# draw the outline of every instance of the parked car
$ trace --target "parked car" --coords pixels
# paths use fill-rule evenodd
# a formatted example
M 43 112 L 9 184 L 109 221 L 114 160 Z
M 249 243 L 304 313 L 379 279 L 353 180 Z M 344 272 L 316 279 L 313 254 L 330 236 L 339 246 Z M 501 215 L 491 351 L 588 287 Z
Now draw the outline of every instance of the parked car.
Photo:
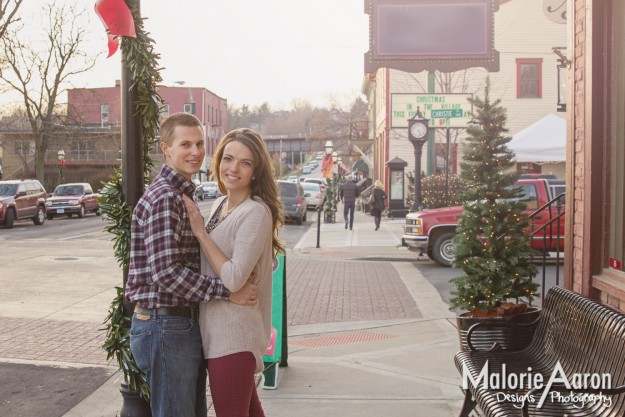
M 87 213 L 92 212 L 99 216 L 99 211 L 98 194 L 94 193 L 89 183 L 69 183 L 59 185 L 51 196 L 46 200 L 46 215 L 48 220 L 52 220 L 55 216 L 60 215 L 71 217 L 75 214 L 82 219 Z
M 455 248 L 453 242 L 459 217 L 463 212 L 463 208 L 459 206 L 424 210 L 407 214 L 402 241 L 411 250 L 425 253 L 437 263 L 443 266 L 450 266 L 455 253 Z M 562 194 L 565 190 L 564 180 L 537 177 L 519 179 L 514 186 L 521 188 L 523 193 L 518 199 L 526 206 L 525 212 L 529 215 L 552 200 L 559 196 L 563 200 Z M 560 221 L 547 229 L 546 248 L 542 236 L 536 236 L 532 241 L 532 247 L 537 250 L 556 251 L 559 245 L 560 250 L 564 250 L 564 230 L 565 220 L 563 216 Z M 545 214 L 534 218 L 534 230 L 536 230 L 558 215 L 558 210 L 556 206 L 548 208 Z
M 306 221 L 307 215 L 307 203 L 304 190 L 300 183 L 294 183 L 286 181 L 278 181 L 280 189 L 280 199 L 283 205 L 284 213 L 286 219 L 295 221 L 299 225 Z
M 298 177 L 296 176 L 289 176 L 287 179 L 287 181 L 292 182 L 298 182 Z
M 218 185 L 216 181 L 209 181 L 207 182 L 203 182 L 202 185 L 204 193 L 204 198 L 217 198 L 222 196 L 223 195 L 219 189 Z
M 325 197 L 325 191 L 320 188 L 322 187 L 318 184 L 310 182 L 306 183 L 305 181 L 302 185 L 304 190 L 308 208 L 316 209 L 315 208 L 322 203 Z
M 312 171 L 310 167 L 311 166 L 304 166 L 302 170 L 302 174 L 310 174 Z
M 320 185 L 324 192 L 327 186 L 327 181 L 323 178 L 306 178 L 304 181 L 304 183 L 315 183 Z
M 32 219 L 35 225 L 41 225 L 45 222 L 46 216 L 46 202 L 47 194 L 44 188 L 38 180 L 14 180 L 0 181 L 0 224 L 3 224 L 6 229 L 12 229 L 15 220 L 28 219 Z

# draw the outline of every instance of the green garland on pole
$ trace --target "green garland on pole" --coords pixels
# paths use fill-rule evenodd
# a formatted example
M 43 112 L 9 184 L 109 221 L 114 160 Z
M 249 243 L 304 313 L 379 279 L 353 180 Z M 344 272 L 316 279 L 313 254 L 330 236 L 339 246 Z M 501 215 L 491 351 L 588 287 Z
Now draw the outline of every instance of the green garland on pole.
M 132 75 L 132 87 L 137 89 L 138 94 L 133 115 L 141 119 L 144 139 L 143 144 L 143 168 L 146 185 L 149 181 L 150 173 L 154 165 L 150 155 L 154 147 L 159 128 L 159 117 L 163 101 L 157 91 L 157 86 L 162 80 L 158 63 L 160 56 L 154 49 L 154 41 L 144 29 L 143 19 L 134 0 L 125 0 L 132 14 L 135 24 L 136 38 L 125 37 L 121 46 L 127 65 Z M 102 349 L 107 351 L 107 361 L 115 357 L 124 375 L 125 381 L 131 390 L 139 391 L 148 401 L 150 397 L 149 385 L 136 365 L 129 346 L 130 319 L 123 312 L 123 289 L 117 286 L 117 294 L 112 303 L 105 323 L 106 339 Z M 130 232 L 132 209 L 126 202 L 123 193 L 122 168 L 116 168 L 109 182 L 105 183 L 99 201 L 101 214 L 109 223 L 104 229 L 113 235 L 114 255 L 121 268 L 128 269 L 130 259 Z

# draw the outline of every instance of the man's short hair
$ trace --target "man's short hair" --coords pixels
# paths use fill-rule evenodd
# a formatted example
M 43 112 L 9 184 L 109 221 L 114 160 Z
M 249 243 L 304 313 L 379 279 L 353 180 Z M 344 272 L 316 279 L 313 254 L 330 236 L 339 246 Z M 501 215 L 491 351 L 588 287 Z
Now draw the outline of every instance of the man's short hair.
M 174 131 L 177 126 L 198 127 L 202 129 L 201 121 L 195 116 L 188 113 L 181 112 L 177 113 L 173 113 L 162 121 L 160 127 L 160 141 L 165 143 L 169 146 L 173 145 L 174 135 Z

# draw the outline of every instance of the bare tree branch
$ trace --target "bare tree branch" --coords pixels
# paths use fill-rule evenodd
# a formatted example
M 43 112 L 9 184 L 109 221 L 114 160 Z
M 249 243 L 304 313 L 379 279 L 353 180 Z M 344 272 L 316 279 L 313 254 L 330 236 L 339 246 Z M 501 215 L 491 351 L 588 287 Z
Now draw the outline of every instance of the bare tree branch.
M 22 98 L 22 104 L 35 140 L 35 170 L 38 180 L 44 181 L 45 156 L 51 136 L 61 123 L 58 98 L 65 90 L 71 77 L 88 71 L 95 65 L 96 56 L 90 56 L 82 48 L 86 40 L 86 29 L 78 24 L 87 11 L 78 8 L 75 4 L 61 6 L 53 1 L 43 9 L 48 19 L 44 29 L 43 43 L 45 48 L 39 49 L 33 44 L 23 44 L 20 40 L 20 27 L 10 31 L 10 36 L 2 36 L 0 46 L 0 52 L 4 55 L 5 65 L 0 68 L 0 77 L 10 89 L 18 93 Z M 0 9 L 4 2 L 0 1 Z M 19 3 L 23 0 L 13 0 Z
M 23 0 L 0 0 L 0 38 L 4 38 L 5 34 L 7 30 L 13 23 L 18 22 L 20 18 L 16 16 L 16 14 Z

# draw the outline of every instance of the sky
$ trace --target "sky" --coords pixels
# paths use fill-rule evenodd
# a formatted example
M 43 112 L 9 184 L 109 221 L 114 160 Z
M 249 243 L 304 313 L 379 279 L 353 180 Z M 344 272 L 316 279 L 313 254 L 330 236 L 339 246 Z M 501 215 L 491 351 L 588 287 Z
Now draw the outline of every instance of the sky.
M 141 5 L 142 16 L 147 17 L 145 28 L 156 42 L 156 51 L 161 54 L 163 84 L 173 86 L 175 81 L 184 81 L 186 87 L 204 87 L 236 106 L 247 104 L 253 107 L 267 101 L 274 110 L 289 109 L 293 100 L 309 100 L 313 105 L 326 106 L 336 103 L 345 106 L 359 95 L 364 73 L 363 57 L 368 48 L 368 16 L 364 12 L 364 0 L 180 0 L 176 1 L 154 0 L 142 0 Z M 92 54 L 100 54 L 95 67 L 87 74 L 74 77 L 72 81 L 74 87 L 111 87 L 120 76 L 120 51 L 106 59 L 106 38 L 103 26 L 93 10 L 94 0 L 82 1 L 89 17 L 87 22 L 89 41 L 85 48 Z M 32 16 L 27 20 L 28 30 L 38 31 L 40 20 Z M 24 10 L 35 15 L 39 12 L 34 5 L 44 3 L 38 0 L 27 5 Z

